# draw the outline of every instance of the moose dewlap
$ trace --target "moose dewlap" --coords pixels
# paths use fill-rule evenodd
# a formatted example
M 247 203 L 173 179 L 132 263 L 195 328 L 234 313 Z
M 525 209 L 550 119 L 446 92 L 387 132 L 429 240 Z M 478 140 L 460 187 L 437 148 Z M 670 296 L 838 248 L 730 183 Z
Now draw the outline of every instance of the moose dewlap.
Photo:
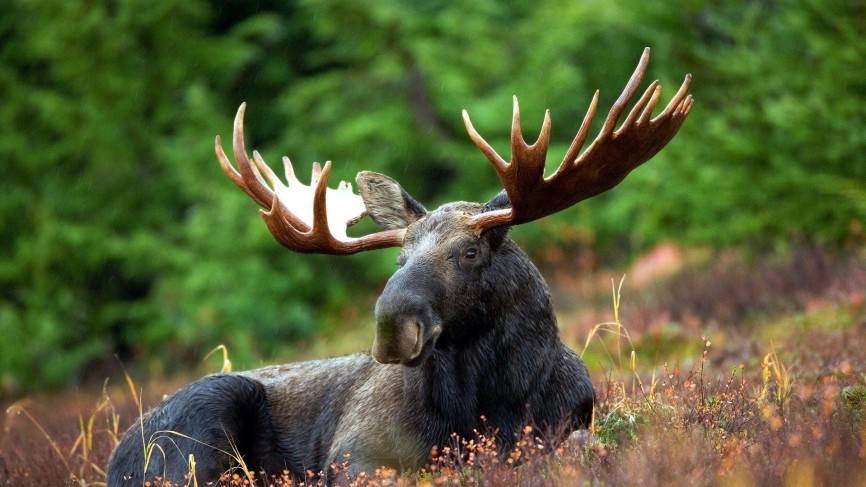
M 474 430 L 497 430 L 497 446 L 507 452 L 525 424 L 561 437 L 589 423 L 595 395 L 583 361 L 560 341 L 547 285 L 534 264 L 507 235 L 507 228 L 555 213 L 615 186 L 631 171 L 654 155 L 674 137 L 692 107 L 688 76 L 665 109 L 652 118 L 662 90 L 656 80 L 649 85 L 620 124 L 616 126 L 637 91 L 650 59 L 647 47 L 627 85 L 610 110 L 597 137 L 583 150 L 599 99 L 597 90 L 577 133 L 558 168 L 549 176 L 543 176 L 552 122 L 547 111 L 537 142 L 528 145 L 521 134 L 519 108 L 515 97 L 511 135 L 511 160 L 507 163 L 475 130 L 465 110 L 462 116 L 471 139 L 492 164 L 504 189 L 487 203 L 452 202 L 430 212 L 394 180 L 378 173 L 361 171 L 356 179 L 360 196 L 344 181 L 334 190 L 327 186 L 332 163 L 314 164 L 309 187 L 298 180 L 288 158 L 283 158 L 287 182 L 283 183 L 256 151 L 249 158 L 242 133 L 245 105 L 241 104 L 234 122 L 233 149 L 238 169 L 229 161 L 217 136 L 215 146 L 217 157 L 227 177 L 261 206 L 264 221 L 278 242 L 295 252 L 345 254 L 387 247 L 400 247 L 399 268 L 387 282 L 374 308 L 377 327 L 371 353 L 208 376 L 177 391 L 134 423 L 111 456 L 108 485 L 138 485 L 157 476 L 180 481 L 188 474 L 192 454 L 198 480 L 211 480 L 241 462 L 247 470 L 277 473 L 287 470 L 300 479 L 310 470 L 328 476 L 329 466 L 348 457 L 350 473 L 369 472 L 381 466 L 412 470 L 425 464 L 432 447 L 446 445 L 453 434 L 472 437 Z M 367 214 L 382 230 L 353 239 L 345 230 Z

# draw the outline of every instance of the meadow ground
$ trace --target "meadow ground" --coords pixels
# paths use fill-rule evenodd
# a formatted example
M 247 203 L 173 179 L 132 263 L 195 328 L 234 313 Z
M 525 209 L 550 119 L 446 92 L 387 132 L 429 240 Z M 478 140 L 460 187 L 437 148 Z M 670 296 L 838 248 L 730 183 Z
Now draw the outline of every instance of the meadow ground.
M 662 246 L 632 265 L 621 288 L 620 272 L 597 272 L 581 278 L 577 263 L 549 265 L 560 272 L 546 272 L 552 283 L 563 339 L 585 357 L 599 398 L 591 431 L 573 435 L 565 443 L 551 444 L 529 427 L 510 455 L 498 456 L 490 432 L 480 432 L 477 438 L 456 439 L 452 445 L 435 452 L 430 464 L 420 472 L 399 473 L 383 469 L 343 483 L 382 485 L 759 485 L 865 485 L 866 477 L 866 260 L 861 253 L 837 256 L 806 246 L 785 256 L 767 260 L 730 254 L 712 254 Z M 97 391 L 36 396 L 17 401 L 7 409 L 0 438 L 0 485 L 102 485 L 107 457 L 119 434 L 138 416 L 138 399 L 130 390 L 144 390 L 141 401 L 146 409 L 185 380 L 113 384 Z M 356 351 L 372 339 L 371 327 L 321 339 L 304 347 L 291 359 Z M 254 478 L 259 485 L 292 484 L 288 476 L 275 473 Z M 236 470 L 218 481 L 221 485 L 249 485 L 244 473 Z M 189 484 L 206 485 L 206 479 L 189 478 Z

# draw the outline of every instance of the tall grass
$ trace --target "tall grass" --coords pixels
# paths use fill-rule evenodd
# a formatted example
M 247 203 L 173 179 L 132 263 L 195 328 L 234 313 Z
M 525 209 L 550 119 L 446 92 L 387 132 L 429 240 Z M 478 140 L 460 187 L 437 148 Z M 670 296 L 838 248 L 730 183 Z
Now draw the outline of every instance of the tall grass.
M 105 457 L 94 456 L 94 443 L 97 435 L 104 435 L 112 448 L 118 444 L 121 432 L 120 416 L 116 411 L 113 403 L 107 392 L 107 381 L 101 396 L 87 416 L 79 414 L 77 420 L 77 435 L 69 448 L 63 448 L 36 417 L 28 409 L 26 400 L 14 403 L 6 409 L 7 416 L 23 416 L 42 436 L 64 468 L 67 475 L 64 482 L 82 487 L 105 485 L 106 474 L 105 467 Z M 98 427 L 96 422 L 101 419 L 102 427 Z

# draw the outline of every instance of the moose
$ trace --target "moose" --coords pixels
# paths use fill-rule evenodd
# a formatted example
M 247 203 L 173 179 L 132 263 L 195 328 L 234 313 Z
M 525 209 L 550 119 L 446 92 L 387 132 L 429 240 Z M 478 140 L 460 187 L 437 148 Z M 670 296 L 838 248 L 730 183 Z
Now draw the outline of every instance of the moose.
M 108 485 L 139 484 L 156 476 L 178 480 L 189 474 L 193 459 L 197 478 L 211 480 L 242 462 L 251 470 L 305 477 L 306 471 L 322 472 L 327 483 L 330 466 L 347 458 L 350 475 L 384 466 L 407 470 L 425 465 L 432 447 L 446 445 L 454 434 L 466 438 L 478 430 L 495 430 L 499 450 L 508 451 L 525 424 L 564 436 L 591 423 L 595 394 L 584 363 L 560 340 L 548 288 L 538 269 L 508 235 L 508 228 L 553 214 L 616 186 L 634 169 L 654 156 L 673 138 L 692 108 L 689 74 L 662 113 L 651 117 L 662 92 L 657 80 L 647 87 L 617 129 L 616 125 L 638 89 L 650 61 L 647 47 L 625 88 L 610 109 L 595 140 L 582 152 L 600 98 L 597 90 L 573 140 L 555 173 L 543 176 L 552 123 L 547 110 L 538 138 L 531 146 L 523 139 L 517 98 L 513 100 L 510 162 L 499 155 L 474 127 L 465 109 L 461 114 L 471 140 L 492 164 L 504 189 L 486 203 L 450 202 L 430 212 L 391 177 L 363 170 L 356 177 L 358 195 L 347 182 L 328 188 L 331 163 L 314 163 L 309 187 L 298 180 L 289 159 L 284 157 L 285 184 L 254 150 L 251 161 L 245 147 L 243 122 L 246 105 L 242 103 L 234 120 L 233 147 L 237 170 L 225 155 L 218 135 L 215 140 L 216 155 L 227 177 L 258 204 L 268 229 L 279 243 L 295 252 L 343 255 L 389 247 L 401 247 L 397 267 L 375 304 L 376 331 L 370 353 L 266 367 L 250 371 L 209 375 L 179 390 L 141 417 L 124 435 L 108 463 Z M 368 215 L 382 230 L 358 237 L 347 236 L 347 228 Z

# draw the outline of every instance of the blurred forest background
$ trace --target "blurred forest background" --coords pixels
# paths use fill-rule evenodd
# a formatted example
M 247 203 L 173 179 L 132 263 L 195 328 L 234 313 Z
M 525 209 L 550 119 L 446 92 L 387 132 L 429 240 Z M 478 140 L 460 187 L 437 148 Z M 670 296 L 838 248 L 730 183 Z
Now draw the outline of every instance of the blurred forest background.
M 101 2 L 14 0 L 0 4 L 0 317 L 0 397 L 102 379 L 122 363 L 138 364 L 150 373 L 170 373 L 197 362 L 218 343 L 228 344 L 237 368 L 277 357 L 284 348 L 351 321 L 369 320 L 372 301 L 393 268 L 394 250 L 344 257 L 295 255 L 275 244 L 258 215 L 255 205 L 222 175 L 213 152 L 213 135 L 228 136 L 237 106 L 247 100 L 247 141 L 273 164 L 285 153 L 303 173 L 312 161 L 334 160 L 335 177 L 351 180 L 361 168 L 388 173 L 430 208 L 450 200 L 486 200 L 499 189 L 493 170 L 464 134 L 459 110 L 469 108 L 478 129 L 503 152 L 507 147 L 512 93 L 520 96 L 528 139 L 548 106 L 554 116 L 550 166 L 558 161 L 576 131 L 594 89 L 600 88 L 603 113 L 622 89 L 644 46 L 653 48 L 648 80 L 661 79 L 668 100 L 687 72 L 694 74 L 695 109 L 672 144 L 615 190 L 544 221 L 515 230 L 514 235 L 541 263 L 552 256 L 589 256 L 592 266 L 621 265 L 660 242 L 750 252 L 785 252 L 793 242 L 815 242 L 830 248 L 863 245 L 866 203 L 866 4 L 850 0 L 718 2 L 691 0 L 670 4 L 638 0 L 497 2 L 396 1 L 364 2 L 261 0 L 122 0 Z

